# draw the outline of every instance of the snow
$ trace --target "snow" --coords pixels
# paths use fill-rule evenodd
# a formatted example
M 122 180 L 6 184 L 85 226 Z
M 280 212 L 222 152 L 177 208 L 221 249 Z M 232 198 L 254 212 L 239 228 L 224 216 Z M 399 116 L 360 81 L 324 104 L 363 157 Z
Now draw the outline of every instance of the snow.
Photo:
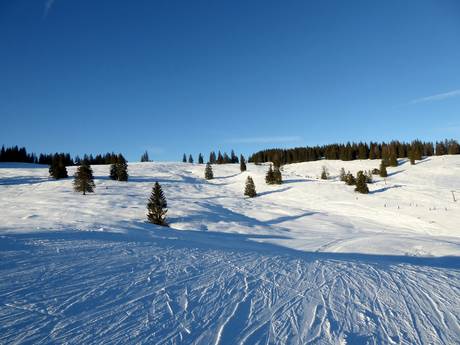
M 240 174 L 238 165 L 213 166 L 215 180 L 204 181 L 204 165 L 177 163 L 129 163 L 130 180 L 126 184 L 108 179 L 109 166 L 93 166 L 96 181 L 96 193 L 83 196 L 72 191 L 72 178 L 57 181 L 49 179 L 47 166 L 13 163 L 0 163 L 0 343 L 83 343 L 290 344 L 427 344 L 455 344 L 460 337 L 460 201 L 454 203 L 451 191 L 460 199 L 460 156 L 429 157 L 413 166 L 403 159 L 398 167 L 388 168 L 389 178 L 376 177 L 368 195 L 359 194 L 338 180 L 340 167 L 353 172 L 377 168 L 380 161 L 319 161 L 283 166 L 284 185 L 270 187 L 263 182 L 267 165 L 248 165 L 248 171 Z M 155 181 L 162 185 L 168 201 L 170 228 L 161 228 L 145 222 L 146 202 Z M 259 197 L 253 199 L 243 198 L 244 183 L 248 174 L 253 177 Z M 318 179 L 323 165 L 328 168 L 332 178 L 326 181 Z M 71 177 L 76 169 L 68 168 Z

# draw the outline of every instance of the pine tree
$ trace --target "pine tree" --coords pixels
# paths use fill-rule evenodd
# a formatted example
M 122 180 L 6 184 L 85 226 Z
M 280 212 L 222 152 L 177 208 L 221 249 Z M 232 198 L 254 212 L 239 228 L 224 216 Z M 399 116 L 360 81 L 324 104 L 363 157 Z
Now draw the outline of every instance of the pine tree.
M 220 149 L 218 152 L 217 159 L 217 164 L 222 164 L 224 163 L 224 159 L 221 152 L 220 153 Z
M 243 172 L 247 170 L 246 163 L 245 159 L 243 155 L 240 155 L 240 171 Z
M 183 155 L 182 162 L 185 163 L 187 162 L 187 158 L 185 152 Z
M 244 195 L 249 197 L 252 198 L 257 196 L 255 185 L 252 178 L 249 176 L 248 176 L 246 181 Z
M 149 156 L 147 151 L 145 151 L 142 155 L 140 161 L 143 162 L 148 162 L 150 161 Z
M 128 181 L 128 167 L 127 162 L 123 155 L 120 154 L 114 158 L 114 163 L 111 164 L 110 171 L 110 177 L 112 180 L 123 181 Z
M 68 176 L 67 170 L 65 164 L 65 160 L 62 154 L 55 154 L 52 159 L 51 166 L 50 164 L 49 172 L 50 176 L 56 179 L 67 178 Z
M 279 166 L 275 166 L 273 172 L 273 184 L 282 184 L 282 175 Z
M 236 155 L 233 149 L 231 151 L 230 157 L 231 163 L 239 163 L 238 157 Z
M 199 165 L 200 164 L 204 164 L 204 159 L 201 153 L 199 153 L 198 160 Z
M 148 212 L 147 217 L 150 222 L 154 224 L 163 226 L 167 226 L 166 219 L 167 208 L 167 204 L 166 199 L 162 190 L 161 185 L 156 181 L 151 194 L 151 195 L 148 201 L 147 208 Z
M 369 170 L 368 171 L 364 173 L 364 174 L 366 178 L 366 183 L 368 183 L 368 184 L 373 182 L 372 172 L 373 171 Z
M 363 172 L 364 171 L 358 171 L 356 182 L 356 186 L 355 191 L 364 194 L 368 194 L 369 192 L 369 190 L 366 181 L 366 177 Z
M 356 180 L 353 175 L 353 174 L 349 173 L 351 172 L 349 170 L 346 176 L 346 181 L 345 181 L 347 185 L 356 185 Z
M 274 184 L 274 173 L 271 163 L 269 167 L 269 168 L 266 174 L 265 180 L 267 184 Z
M 347 176 L 344 168 L 342 167 L 340 171 L 340 176 L 339 174 L 340 180 L 340 181 L 345 182 L 346 180 L 346 176 Z
M 214 178 L 213 173 L 212 167 L 210 162 L 209 161 L 206 165 L 205 172 L 205 179 L 210 180 Z
M 411 165 L 415 165 L 415 153 L 414 149 L 411 148 L 409 152 L 409 157 L 410 163 Z
M 380 170 L 379 168 L 380 174 L 379 172 L 380 177 L 386 177 L 388 176 L 386 168 L 386 166 L 383 161 L 383 159 L 380 165 Z
M 82 165 L 79 166 L 75 174 L 74 182 L 74 190 L 77 192 L 82 192 L 84 196 L 87 192 L 89 193 L 94 192 L 95 186 L 92 170 L 90 166 L 87 161 L 83 161 Z
M 193 163 L 194 161 L 192 155 L 190 154 L 188 159 L 188 163 Z
M 215 164 L 216 162 L 216 155 L 214 151 L 211 151 L 209 157 L 209 163 L 211 164 Z
M 398 165 L 397 156 L 396 158 L 396 153 L 392 152 L 390 155 L 389 160 L 389 166 L 393 167 L 397 167 Z
M 321 179 L 326 180 L 328 179 L 329 175 L 327 168 L 324 166 L 322 166 Z

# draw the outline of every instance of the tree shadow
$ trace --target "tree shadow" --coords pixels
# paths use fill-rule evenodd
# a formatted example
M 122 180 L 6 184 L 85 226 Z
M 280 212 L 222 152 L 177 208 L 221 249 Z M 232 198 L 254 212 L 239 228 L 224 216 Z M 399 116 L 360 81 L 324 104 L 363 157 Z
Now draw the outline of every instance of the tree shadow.
M 187 230 L 176 230 L 172 228 L 166 228 L 143 222 L 128 222 L 119 226 L 129 226 L 125 233 L 90 231 L 64 231 L 36 232 L 2 235 L 2 240 L 4 245 L 0 246 L 0 252 L 17 249 L 34 251 L 34 243 L 40 240 L 51 241 L 98 241 L 106 243 L 115 242 L 150 244 L 164 248 L 211 250 L 219 250 L 235 252 L 252 252 L 270 256 L 283 256 L 289 259 L 297 259 L 305 262 L 322 261 L 336 261 L 347 263 L 367 264 L 382 267 L 389 267 L 399 265 L 410 265 L 460 270 L 460 256 L 429 257 L 396 255 L 352 253 L 320 252 L 304 251 L 281 246 L 270 242 L 261 242 L 252 240 L 263 240 L 290 239 L 286 236 L 231 233 L 209 231 Z M 9 244 L 14 248 L 9 248 Z
M 10 185 L 35 184 L 39 184 L 39 183 L 55 181 L 56 180 L 46 177 L 39 177 L 26 176 L 22 177 L 12 177 L 0 178 L 0 185 Z
M 277 193 L 280 193 L 291 189 L 293 187 L 285 187 L 276 190 L 261 192 L 256 195 L 259 197 L 264 196 Z
M 390 189 L 400 188 L 404 186 L 402 185 L 392 185 L 394 186 L 390 186 L 382 187 L 382 188 L 371 191 L 369 191 L 369 194 L 375 194 L 384 192 Z
M 388 177 L 394 176 L 398 174 L 402 173 L 406 171 L 405 169 L 397 171 L 389 173 L 388 172 Z
M 292 179 L 288 180 L 283 180 L 283 184 L 299 183 L 302 182 L 307 182 L 310 180 L 304 179 Z
M 219 177 L 214 177 L 214 180 L 220 180 L 232 178 L 237 176 L 241 174 L 240 173 L 236 173 L 231 175 Z

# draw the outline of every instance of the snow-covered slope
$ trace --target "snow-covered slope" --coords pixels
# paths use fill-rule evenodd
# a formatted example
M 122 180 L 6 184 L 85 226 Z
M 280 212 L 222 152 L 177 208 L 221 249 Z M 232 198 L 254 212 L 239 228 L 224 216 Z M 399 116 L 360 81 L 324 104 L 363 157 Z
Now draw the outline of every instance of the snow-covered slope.
M 84 196 L 72 192 L 72 178 L 56 181 L 48 178 L 47 167 L 22 164 L 0 164 L 0 343 L 28 342 L 33 343 L 181 343 L 218 344 L 393 343 L 457 343 L 460 336 L 460 201 L 454 203 L 451 191 L 460 199 L 460 156 L 428 157 L 414 166 L 402 159 L 398 168 L 388 168 L 389 176 L 386 180 L 376 177 L 368 195 L 358 194 L 337 179 L 341 167 L 353 172 L 376 168 L 379 161 L 322 161 L 288 165 L 283 168 L 284 185 L 268 186 L 263 182 L 267 166 L 248 165 L 248 171 L 240 174 L 238 165 L 214 166 L 214 181 L 203 180 L 204 165 L 166 163 L 135 163 L 129 165 L 130 180 L 127 184 L 108 180 L 108 166 L 94 166 L 97 193 Z M 168 200 L 170 229 L 159 228 L 145 222 L 145 206 L 154 181 L 161 182 Z M 253 176 L 259 196 L 253 199 L 243 198 L 244 181 L 248 175 Z M 332 176 L 327 182 L 317 179 L 324 164 Z

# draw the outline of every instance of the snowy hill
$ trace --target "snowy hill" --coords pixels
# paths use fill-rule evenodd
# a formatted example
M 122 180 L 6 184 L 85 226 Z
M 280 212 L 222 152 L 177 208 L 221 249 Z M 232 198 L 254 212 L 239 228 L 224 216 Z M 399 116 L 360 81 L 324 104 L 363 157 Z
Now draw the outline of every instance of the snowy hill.
M 451 191 L 460 199 L 460 156 L 429 157 L 413 166 L 403 159 L 397 168 L 388 168 L 389 178 L 375 177 L 368 195 L 359 194 L 338 179 L 340 167 L 354 172 L 378 167 L 379 161 L 319 161 L 283 166 L 284 184 L 270 187 L 264 181 L 267 165 L 248 165 L 248 172 L 240 173 L 238 165 L 213 166 L 215 180 L 203 180 L 204 165 L 176 163 L 129 163 L 130 180 L 126 184 L 108 179 L 109 166 L 93 166 L 97 193 L 84 196 L 72 191 L 72 178 L 57 181 L 49 179 L 47 167 L 27 164 L 0 164 L 0 273 L 0 343 L 24 342 L 37 343 L 96 343 L 107 342 L 140 343 L 255 344 L 260 343 L 301 344 L 456 343 L 460 337 L 460 200 L 454 203 Z M 170 228 L 160 228 L 145 222 L 146 202 L 155 180 L 162 184 L 168 203 Z M 259 197 L 252 199 L 243 198 L 244 181 L 248 175 L 253 177 Z M 318 179 L 323 165 L 328 168 L 332 178 L 326 181 Z

